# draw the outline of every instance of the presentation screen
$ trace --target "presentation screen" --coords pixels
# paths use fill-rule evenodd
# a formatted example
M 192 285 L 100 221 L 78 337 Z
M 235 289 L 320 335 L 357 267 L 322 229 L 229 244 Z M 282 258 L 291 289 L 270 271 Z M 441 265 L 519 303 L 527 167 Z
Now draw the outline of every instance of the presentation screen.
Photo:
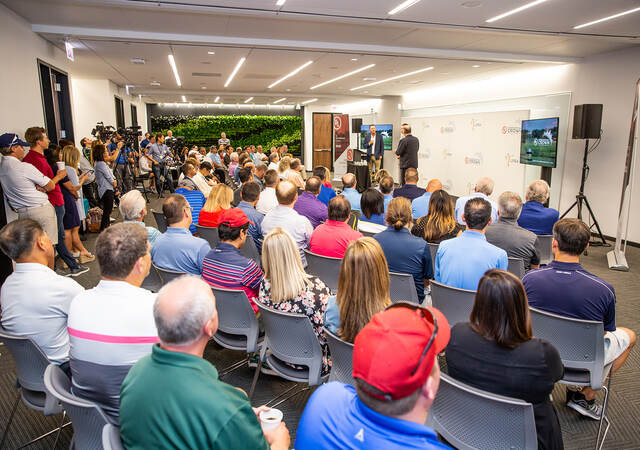
M 381 125 L 375 124 L 376 129 L 376 133 L 381 134 L 383 138 L 384 150 L 388 151 L 392 150 L 392 125 Z M 369 127 L 372 125 L 361 125 L 361 148 L 364 148 L 365 140 L 366 137 L 369 132 Z
M 557 150 L 558 142 L 558 133 L 559 117 L 554 118 L 523 120 L 521 128 L 521 137 L 520 162 L 524 164 L 548 167 L 556 167 Z

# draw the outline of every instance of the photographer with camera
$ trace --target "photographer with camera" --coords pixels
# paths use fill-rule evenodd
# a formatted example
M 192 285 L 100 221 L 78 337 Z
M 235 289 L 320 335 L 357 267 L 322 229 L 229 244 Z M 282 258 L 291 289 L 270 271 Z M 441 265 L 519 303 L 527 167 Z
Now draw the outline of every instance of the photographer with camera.
M 154 173 L 157 193 L 160 198 L 162 196 L 163 188 L 163 182 L 161 176 L 163 176 L 168 183 L 170 193 L 174 193 L 174 182 L 171 174 L 168 168 L 166 161 L 171 155 L 169 148 L 164 143 L 164 136 L 161 132 L 156 135 L 156 143 L 152 144 L 148 146 L 147 156 L 152 162 L 152 168 Z
M 133 152 L 129 145 L 123 137 L 125 130 L 119 129 L 115 134 L 111 142 L 107 147 L 110 153 L 110 159 L 113 163 L 113 171 L 119 187 L 120 193 L 124 194 L 133 189 L 134 181 L 134 177 L 131 165 L 135 163 Z

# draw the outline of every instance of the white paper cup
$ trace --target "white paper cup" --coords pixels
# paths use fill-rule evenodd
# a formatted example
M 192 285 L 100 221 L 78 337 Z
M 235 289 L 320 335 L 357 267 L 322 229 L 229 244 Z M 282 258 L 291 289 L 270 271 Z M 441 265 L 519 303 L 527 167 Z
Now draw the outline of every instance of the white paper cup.
M 271 410 L 265 411 L 260 412 L 260 420 L 262 429 L 266 431 L 276 429 L 281 422 L 283 418 L 283 414 L 281 410 L 274 408 L 269 409 Z
M 65 162 L 61 161 L 57 161 L 56 163 L 59 171 L 65 169 Z

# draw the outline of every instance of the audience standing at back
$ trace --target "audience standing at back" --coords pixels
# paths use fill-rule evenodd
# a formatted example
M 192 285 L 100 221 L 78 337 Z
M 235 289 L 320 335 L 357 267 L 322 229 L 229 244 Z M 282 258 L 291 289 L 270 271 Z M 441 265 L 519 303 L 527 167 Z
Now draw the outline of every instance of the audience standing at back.
M 357 191 L 356 187 L 357 181 L 355 175 L 351 173 L 346 173 L 342 178 L 343 190 L 342 194 L 350 203 L 351 209 L 355 211 L 361 211 L 361 194 Z
M 225 184 L 219 184 L 213 187 L 204 205 L 199 214 L 198 223 L 200 226 L 217 227 L 221 216 L 224 210 L 231 208 L 231 203 L 233 199 L 233 192 L 230 187 Z
M 456 219 L 460 224 L 464 224 L 463 217 L 466 202 L 471 199 L 480 197 L 489 202 L 491 206 L 491 218 L 494 223 L 498 218 L 498 205 L 488 197 L 492 194 L 494 188 L 494 184 L 493 180 L 487 177 L 485 177 L 478 180 L 475 185 L 474 193 L 469 195 L 458 198 L 455 205 L 455 211 Z
M 613 363 L 611 373 L 616 372 L 625 362 L 636 341 L 636 335 L 632 330 L 616 326 L 616 297 L 613 287 L 607 282 L 586 271 L 579 263 L 580 256 L 588 247 L 591 234 L 588 226 L 579 219 L 564 218 L 554 224 L 552 247 L 554 260 L 544 268 L 528 272 L 523 278 L 523 282 L 530 306 L 559 315 L 574 318 L 603 322 L 605 331 L 604 340 L 605 347 L 604 364 Z M 580 392 L 567 389 L 567 405 L 583 415 L 598 420 L 603 407 L 595 402 L 596 392 L 588 387 L 583 387 Z
M 443 241 L 460 235 L 464 229 L 464 226 L 459 224 L 455 219 L 453 203 L 449 195 L 444 190 L 436 190 L 430 197 L 428 215 L 419 218 L 411 233 L 416 236 L 421 237 L 430 243 L 438 244 Z
M 101 222 L 100 230 L 103 230 L 110 225 L 110 217 L 113 207 L 116 186 L 117 182 L 112 173 L 105 159 L 108 155 L 108 151 L 105 146 L 101 144 L 97 144 L 92 151 L 92 157 L 94 162 L 96 181 L 98 188 L 98 195 L 102 206 L 103 212 Z
M 546 181 L 542 180 L 536 180 L 528 186 L 526 194 L 526 203 L 522 206 L 522 211 L 518 219 L 518 224 L 522 227 L 533 232 L 537 235 L 552 235 L 553 227 L 559 216 L 558 211 L 554 209 L 543 206 L 548 201 L 550 188 Z
M 384 197 L 379 191 L 373 188 L 368 188 L 362 195 L 360 204 L 362 215 L 359 220 L 358 227 L 359 231 L 372 233 L 376 233 L 384 230 L 386 227 L 384 216 Z
M 418 187 L 417 184 L 419 180 L 419 175 L 417 169 L 413 168 L 408 168 L 405 170 L 404 181 L 404 185 L 400 187 L 393 190 L 393 197 L 405 197 L 411 202 L 415 199 L 425 194 L 425 189 Z
M 130 368 L 137 360 L 151 352 L 152 344 L 158 342 L 156 328 L 153 319 L 153 303 L 156 295 L 140 287 L 148 273 L 151 265 L 147 232 L 137 224 L 121 223 L 112 226 L 101 233 L 96 242 L 96 253 L 101 273 L 101 280 L 95 288 L 82 292 L 72 300 L 68 318 L 68 330 L 70 337 L 70 362 L 72 374 L 72 390 L 74 394 L 97 403 L 114 423 L 118 423 L 120 387 Z
M 449 375 L 464 383 L 489 392 L 526 401 L 533 404 L 539 449 L 563 449 L 562 434 L 556 411 L 550 399 L 555 383 L 562 378 L 564 372 L 559 353 L 550 343 L 533 337 L 526 294 L 520 280 L 511 273 L 491 268 L 480 280 L 469 322 L 455 324 L 451 331 L 451 338 L 446 350 L 446 358 Z
M 466 224 L 466 230 L 458 237 L 441 242 L 438 248 L 435 265 L 435 280 L 449 286 L 470 290 L 476 290 L 479 281 L 486 271 L 493 268 L 498 268 L 504 270 L 508 269 L 508 258 L 505 251 L 487 242 L 485 235 L 486 228 L 491 222 L 491 204 L 483 198 L 471 198 L 465 203 L 463 220 Z
M 278 202 L 275 189 L 279 181 L 278 172 L 275 170 L 270 169 L 265 172 L 264 181 L 265 189 L 261 192 L 260 197 L 256 205 L 256 210 L 264 215 L 265 215 L 272 210 L 278 205 Z M 272 155 L 277 155 L 277 153 L 272 153 Z
M 376 240 L 369 237 L 365 237 L 353 242 L 348 246 L 341 264 L 337 295 L 330 297 L 325 315 L 325 327 L 346 342 L 353 343 L 357 335 L 371 319 L 375 314 L 385 309 L 391 302 L 389 296 L 390 277 L 387 262 L 382 249 Z
M 433 179 L 429 181 L 427 187 L 426 192 L 419 197 L 415 198 L 412 202 L 412 215 L 415 220 L 422 218 L 428 214 L 429 208 L 430 199 L 432 195 L 435 191 L 442 190 L 442 183 L 437 179 Z
M 318 227 L 319 225 L 327 220 L 328 214 L 327 206 L 322 202 L 318 198 L 322 184 L 321 180 L 318 177 L 312 176 L 305 182 L 305 189 L 299 196 L 294 206 L 294 210 L 309 220 L 314 228 Z
M 363 234 L 351 228 L 348 224 L 351 212 L 349 201 L 344 196 L 340 195 L 332 198 L 329 203 L 328 212 L 328 218 L 325 223 L 318 226 L 312 233 L 309 244 L 311 252 L 319 255 L 338 258 L 342 258 L 349 243 L 362 237 Z

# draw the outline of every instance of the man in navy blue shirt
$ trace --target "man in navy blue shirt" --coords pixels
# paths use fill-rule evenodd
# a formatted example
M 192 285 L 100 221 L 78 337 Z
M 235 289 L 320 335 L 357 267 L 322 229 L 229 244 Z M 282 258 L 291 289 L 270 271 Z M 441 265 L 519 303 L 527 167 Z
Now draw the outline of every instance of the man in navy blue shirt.
M 404 197 L 411 201 L 425 194 L 425 189 L 418 187 L 417 184 L 419 177 L 417 169 L 413 168 L 409 168 L 405 170 L 404 186 L 394 189 L 393 194 L 393 198 L 399 197 Z
M 243 211 L 249 220 L 248 234 L 252 237 L 259 252 L 261 252 L 261 242 L 263 235 L 261 225 L 265 215 L 254 209 L 260 197 L 260 186 L 255 182 L 247 182 L 241 186 L 241 200 L 238 205 L 238 208 Z
M 107 146 L 111 154 L 118 150 L 119 152 L 113 163 L 114 173 L 121 195 L 124 194 L 133 189 L 133 175 L 130 163 L 134 163 L 134 161 L 131 148 L 125 145 L 120 135 L 116 134 L 115 140 Z
M 554 259 L 546 268 L 530 271 L 522 279 L 526 291 L 530 306 L 556 314 L 568 317 L 603 322 L 605 333 L 605 365 L 613 362 L 611 372 L 615 372 L 623 365 L 636 341 L 636 333 L 626 328 L 616 327 L 615 318 L 615 293 L 613 287 L 605 281 L 586 271 L 579 263 L 579 256 L 587 249 L 591 234 L 588 226 L 579 219 L 567 218 L 560 220 L 554 225 L 552 247 Z M 603 407 L 595 402 L 596 392 L 588 387 L 583 387 L 581 392 L 567 391 L 567 405 L 587 417 L 599 420 Z
M 353 376 L 356 387 L 337 382 L 326 383 L 316 390 L 309 400 L 299 423 L 295 445 L 296 450 L 319 449 L 423 449 L 432 450 L 450 448 L 438 441 L 436 433 L 424 424 L 439 387 L 440 372 L 436 357 L 446 346 L 450 337 L 450 328 L 444 315 L 434 307 L 425 310 L 398 303 L 384 311 L 376 314 L 357 336 L 354 342 L 353 361 Z
M 549 186 L 545 180 L 537 180 L 528 185 L 526 196 L 526 203 L 523 205 L 521 213 L 518 219 L 518 225 L 538 235 L 551 235 L 554 224 L 558 220 L 559 214 L 557 210 L 543 206 L 547 201 L 549 197 Z

